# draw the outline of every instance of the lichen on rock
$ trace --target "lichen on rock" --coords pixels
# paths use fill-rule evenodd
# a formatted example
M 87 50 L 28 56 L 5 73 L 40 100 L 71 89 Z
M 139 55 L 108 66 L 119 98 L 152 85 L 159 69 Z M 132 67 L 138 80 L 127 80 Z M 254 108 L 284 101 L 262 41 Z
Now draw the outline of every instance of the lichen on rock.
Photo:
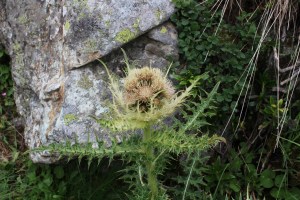
M 164 34 L 167 33 L 168 30 L 167 29 L 165 26 L 162 26 L 160 30 L 160 32 Z
M 134 39 L 136 34 L 129 29 L 130 28 L 126 28 L 122 30 L 123 31 L 118 32 L 115 38 L 116 41 L 121 43 L 125 43 L 133 39 L 133 37 Z
M 77 118 L 74 114 L 65 114 L 64 117 L 64 122 L 66 126 L 67 124 L 67 126 L 71 123 L 77 120 L 78 120 L 78 116 Z
M 77 85 L 81 88 L 85 89 L 86 90 L 91 89 L 89 88 L 93 87 L 93 81 L 91 81 L 87 75 L 82 75 L 81 79 L 78 81 Z

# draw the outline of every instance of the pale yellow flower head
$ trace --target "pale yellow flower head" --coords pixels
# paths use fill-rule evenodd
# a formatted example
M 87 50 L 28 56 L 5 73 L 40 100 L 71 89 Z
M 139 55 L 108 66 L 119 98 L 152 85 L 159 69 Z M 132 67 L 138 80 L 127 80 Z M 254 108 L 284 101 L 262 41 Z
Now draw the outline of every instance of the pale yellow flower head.
M 173 97 L 175 90 L 173 86 L 170 81 L 166 78 L 160 69 L 147 67 L 144 67 L 140 69 L 133 69 L 129 71 L 127 76 L 124 81 L 124 92 L 123 90 L 124 101 L 130 108 L 134 109 L 138 109 L 143 112 L 147 112 L 151 107 L 161 108 L 163 105 L 165 103 Z
M 179 107 L 190 94 L 190 92 L 197 83 L 199 79 L 197 79 L 190 84 L 192 85 L 185 90 L 179 93 L 175 93 L 175 89 L 170 81 L 167 77 L 160 69 L 148 67 L 138 68 L 132 68 L 127 61 L 126 63 L 127 67 L 127 75 L 124 79 L 123 85 L 120 85 L 120 80 L 114 78 L 110 73 L 106 65 L 100 59 L 100 61 L 105 67 L 109 76 L 110 82 L 110 87 L 109 87 L 113 97 L 113 101 L 110 107 L 110 113 L 112 120 L 109 122 L 113 124 L 110 126 L 116 130 L 121 130 L 141 128 L 157 122 L 160 120 L 169 116 Z

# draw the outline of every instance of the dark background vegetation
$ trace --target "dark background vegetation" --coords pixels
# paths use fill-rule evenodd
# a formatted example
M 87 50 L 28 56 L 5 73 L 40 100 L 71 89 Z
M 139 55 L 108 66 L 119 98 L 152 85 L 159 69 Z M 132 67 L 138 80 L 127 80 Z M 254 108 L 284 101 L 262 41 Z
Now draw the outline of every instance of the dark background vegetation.
M 172 77 L 178 82 L 178 89 L 183 89 L 196 77 L 205 74 L 205 79 L 193 92 L 193 96 L 186 105 L 180 118 L 184 120 L 201 101 L 201 97 L 211 90 L 217 82 L 222 81 L 214 103 L 205 113 L 201 122 L 206 124 L 199 130 L 192 130 L 195 134 L 209 133 L 223 135 L 228 142 L 220 145 L 201 156 L 187 157 L 182 155 L 171 161 L 166 175 L 160 178 L 168 188 L 172 199 L 182 199 L 182 193 L 187 199 L 300 199 L 300 113 L 299 87 L 297 89 L 297 77 L 294 81 L 295 87 L 293 95 L 289 95 L 290 88 L 286 85 L 281 86 L 277 83 L 292 76 L 288 73 L 282 75 L 282 80 L 278 80 L 274 57 L 274 47 L 278 50 L 281 68 L 287 67 L 292 64 L 291 60 L 297 60 L 299 29 L 299 1 L 286 1 L 289 6 L 289 17 L 283 14 L 280 6 L 275 7 L 279 1 L 248 0 L 226 1 L 209 0 L 204 2 L 193 0 L 174 0 L 178 11 L 170 18 L 177 27 L 179 37 L 180 61 L 174 64 Z M 22 129 L 17 122 L 18 117 L 13 98 L 13 83 L 10 72 L 9 59 L 3 48 L 0 48 L 0 116 L 0 199 L 124 199 L 129 190 L 128 185 L 119 179 L 121 175 L 119 171 L 125 167 L 123 162 L 116 160 L 109 164 L 108 160 L 104 160 L 98 165 L 96 161 L 89 168 L 83 159 L 80 164 L 76 159 L 66 163 L 50 165 L 33 164 L 28 157 L 22 137 Z M 266 24 L 268 13 L 273 23 Z M 278 37 L 286 29 L 284 40 Z M 264 31 L 266 27 L 270 28 L 269 32 Z M 187 178 L 190 184 L 186 188 Z M 284 23 L 277 23 L 280 18 Z M 283 123 L 278 123 L 283 119 Z

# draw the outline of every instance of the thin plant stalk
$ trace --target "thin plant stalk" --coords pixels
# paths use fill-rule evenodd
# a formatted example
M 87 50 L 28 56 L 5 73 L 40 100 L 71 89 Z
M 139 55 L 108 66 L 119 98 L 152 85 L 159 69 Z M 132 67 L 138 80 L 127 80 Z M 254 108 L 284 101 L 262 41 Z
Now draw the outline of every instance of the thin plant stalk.
M 151 137 L 152 132 L 151 131 L 150 125 L 149 125 L 144 128 L 144 133 L 143 137 L 145 153 L 146 157 L 146 170 L 148 182 L 148 185 L 150 189 L 151 193 L 151 200 L 155 200 L 157 198 L 158 194 L 158 182 L 157 177 L 155 173 L 155 159 L 154 150 L 151 146 L 147 144 Z

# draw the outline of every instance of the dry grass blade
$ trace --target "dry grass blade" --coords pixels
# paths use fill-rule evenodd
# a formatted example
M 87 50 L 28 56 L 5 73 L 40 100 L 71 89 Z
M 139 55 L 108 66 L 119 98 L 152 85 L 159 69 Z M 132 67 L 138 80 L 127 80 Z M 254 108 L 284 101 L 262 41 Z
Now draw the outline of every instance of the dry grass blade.
M 222 134 L 225 132 L 234 114 L 234 111 L 238 105 L 238 103 L 243 97 L 242 110 L 247 107 L 248 101 L 247 102 L 248 95 L 251 90 L 254 79 L 254 74 L 259 55 L 263 44 L 268 36 L 275 38 L 276 46 L 274 49 L 274 61 L 277 72 L 276 81 L 277 79 L 277 101 L 279 101 L 281 91 L 288 91 L 284 98 L 285 103 L 284 112 L 285 113 L 281 114 L 278 107 L 277 114 L 277 125 L 278 123 L 277 132 L 277 146 L 286 121 L 288 109 L 291 105 L 291 100 L 298 82 L 298 78 L 300 74 L 299 59 L 300 50 L 299 45 L 299 36 L 297 36 L 297 26 L 296 22 L 298 15 L 299 2 L 295 0 L 277 0 L 279 1 L 269 0 L 264 5 L 260 4 L 259 6 L 265 6 L 258 25 L 260 40 L 255 48 L 254 54 L 242 76 L 245 80 L 242 89 L 232 112 Z M 294 48 L 295 52 L 292 56 L 289 66 L 284 68 L 280 67 L 280 56 L 283 50 L 282 43 L 287 41 L 288 33 L 291 38 L 298 41 L 297 46 Z M 231 8 L 234 2 L 242 10 L 240 3 L 238 1 L 232 2 L 226 1 L 216 1 L 214 8 L 218 9 L 223 2 L 223 6 L 221 12 L 221 18 L 218 27 L 223 19 L 225 11 Z M 288 77 L 282 80 L 284 72 L 290 72 Z M 280 86 L 288 85 L 286 89 Z M 239 121 L 242 121 L 240 114 Z M 217 33 L 218 29 L 217 27 L 215 34 Z

